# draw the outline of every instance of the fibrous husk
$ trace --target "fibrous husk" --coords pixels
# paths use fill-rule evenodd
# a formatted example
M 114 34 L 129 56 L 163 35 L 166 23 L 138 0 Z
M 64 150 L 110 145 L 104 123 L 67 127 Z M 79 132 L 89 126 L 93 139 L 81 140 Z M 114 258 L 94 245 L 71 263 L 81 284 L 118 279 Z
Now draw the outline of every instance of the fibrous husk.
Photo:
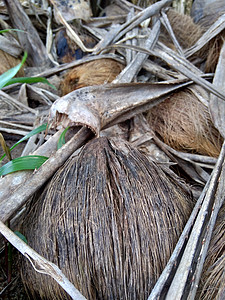
M 192 198 L 187 190 L 182 189 L 177 179 L 168 175 L 157 165 L 151 161 L 143 154 L 121 141 L 104 138 L 96 138 L 87 144 L 78 155 L 69 159 L 66 163 L 54 176 L 40 196 L 36 195 L 32 201 L 24 222 L 24 232 L 29 244 L 43 256 L 56 264 L 83 295 L 88 299 L 146 299 L 167 262 L 179 237 L 193 207 Z M 52 300 L 70 299 L 65 293 L 51 278 L 41 275 L 34 271 L 29 262 L 23 261 L 22 274 L 24 283 L 34 299 L 39 297 Z
M 182 49 L 186 49 L 194 45 L 204 32 L 204 29 L 200 26 L 194 23 L 192 19 L 189 15 L 182 14 L 173 9 L 169 9 L 167 13 L 167 16 L 177 39 Z M 164 30 L 163 29 L 164 34 L 167 41 L 164 41 L 167 43 L 168 39 L 168 35 L 166 34 Z
M 225 205 L 223 205 L 219 214 L 212 237 L 210 244 L 208 253 L 205 262 L 201 279 L 201 283 L 199 289 L 200 294 L 198 299 L 203 300 L 220 300 L 224 299 L 225 291 Z
M 208 107 L 201 103 L 192 93 L 187 90 L 183 90 L 174 94 L 163 102 L 153 108 L 148 112 L 147 117 L 150 126 L 161 138 L 168 145 L 177 150 L 195 153 L 216 157 L 219 155 L 222 144 L 222 138 L 217 130 L 212 123 L 208 109 Z
M 93 61 L 82 64 L 75 67 L 70 71 L 66 75 L 64 79 L 61 84 L 62 95 L 68 94 L 74 90 L 87 86 L 98 85 L 106 83 L 111 83 L 122 70 L 124 67 L 123 65 L 115 60 L 111 59 L 100 59 Z
M 193 46 L 204 33 L 212 24 L 210 21 L 198 24 L 194 23 L 193 19 L 188 15 L 181 14 L 176 11 L 170 8 L 167 13 L 168 18 L 178 41 L 183 50 L 187 49 Z M 200 59 L 205 62 L 204 67 L 204 72 L 214 72 L 218 61 L 220 50 L 222 46 L 224 38 L 225 30 L 212 39 L 201 49 L 192 57 L 189 59 L 194 62 L 196 59 Z M 164 31 L 164 35 L 162 35 L 162 41 L 170 47 L 174 48 L 170 39 Z M 216 20 L 220 15 L 216 10 L 213 18 Z

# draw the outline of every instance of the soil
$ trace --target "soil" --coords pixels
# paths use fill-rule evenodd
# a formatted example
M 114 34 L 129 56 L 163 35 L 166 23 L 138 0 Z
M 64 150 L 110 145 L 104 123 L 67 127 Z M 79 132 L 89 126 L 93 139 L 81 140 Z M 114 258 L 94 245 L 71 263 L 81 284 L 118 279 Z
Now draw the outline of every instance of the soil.
M 5 245 L 0 238 L 0 299 L 7 300 L 25 300 L 29 299 L 26 294 L 22 283 L 20 277 L 20 273 L 19 254 L 17 250 L 13 247 L 12 254 L 12 265 L 11 280 L 8 284 L 7 268 L 6 263 L 7 260 L 5 256 Z M 22 136 L 16 136 L 10 135 L 11 139 L 8 139 L 8 135 L 3 133 L 7 146 L 10 147 L 14 145 Z M 12 152 L 12 158 L 20 157 L 24 147 L 26 143 L 20 143 Z M 4 153 L 0 146 L 0 158 Z M 7 162 L 6 157 L 3 161 L 3 164 Z
M 29 299 L 25 292 L 23 285 L 20 278 L 20 272 L 19 255 L 18 251 L 14 248 L 12 251 L 12 265 L 11 280 L 8 284 L 7 268 L 6 264 L 5 251 L 5 246 L 3 246 L 0 251 L 0 299 L 5 300 L 27 300 Z

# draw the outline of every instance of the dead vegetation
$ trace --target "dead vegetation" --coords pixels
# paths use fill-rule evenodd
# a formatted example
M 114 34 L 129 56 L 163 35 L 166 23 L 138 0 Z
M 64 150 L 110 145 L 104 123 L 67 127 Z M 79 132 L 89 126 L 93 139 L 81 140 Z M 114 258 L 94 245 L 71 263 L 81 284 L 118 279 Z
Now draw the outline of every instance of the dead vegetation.
M 29 139 L 22 155 L 34 153 L 51 157 L 38 170 L 7 175 L 0 179 L 0 231 L 23 255 L 22 279 L 31 298 L 68 299 L 151 299 L 174 297 L 179 300 L 184 293 L 191 298 L 195 297 L 197 285 L 201 283 L 196 297 L 200 299 L 215 299 L 224 293 L 224 209 L 220 209 L 222 205 L 224 175 L 224 118 L 225 114 L 224 73 L 224 5 L 221 0 L 215 0 L 215 5 L 209 6 L 207 1 L 195 1 L 190 16 L 173 9 L 178 1 L 167 0 L 155 1 L 79 1 L 75 9 L 68 9 L 63 1 L 31 1 L 26 5 L 18 0 L 4 0 L 4 5 L 0 7 L 1 28 L 18 28 L 19 32 L 3 34 L 7 42 L 3 49 L 0 42 L 0 70 L 4 71 L 5 57 L 13 55 L 15 62 L 10 59 L 9 69 L 20 61 L 25 50 L 29 53 L 26 65 L 19 75 L 32 76 L 44 76 L 58 88 L 55 90 L 42 84 L 15 84 L 0 90 L 1 112 L 0 129 L 5 137 L 26 135 L 32 127 L 47 122 L 54 125 L 44 134 L 39 134 Z M 12 218 L 11 229 L 18 229 L 21 224 L 16 212 L 24 208 L 29 203 L 22 225 L 29 244 L 34 250 L 30 249 L 7 230 L 3 223 Z M 66 144 L 57 151 L 57 142 L 62 131 L 66 126 L 71 126 L 66 136 Z M 206 257 L 206 263 L 201 277 L 201 270 Z M 40 272 L 34 271 L 31 261 Z M 209 18 L 208 10 L 214 16 Z M 213 232 L 218 212 L 218 220 Z M 17 49 L 13 54 L 10 48 Z M 44 257 L 39 257 L 35 250 Z M 188 1 L 186 11 L 190 5 Z

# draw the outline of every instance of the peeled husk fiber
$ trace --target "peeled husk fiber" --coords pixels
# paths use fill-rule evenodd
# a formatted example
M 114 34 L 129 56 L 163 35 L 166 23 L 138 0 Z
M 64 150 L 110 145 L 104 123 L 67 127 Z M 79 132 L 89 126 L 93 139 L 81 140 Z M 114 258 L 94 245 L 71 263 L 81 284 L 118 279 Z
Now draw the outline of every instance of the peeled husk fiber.
M 124 67 L 123 65 L 115 60 L 108 58 L 104 59 L 99 59 L 89 62 L 84 63 L 75 67 L 70 71 L 66 74 L 60 85 L 61 89 L 62 95 L 66 95 L 74 90 L 87 86 L 98 85 L 106 83 L 110 83 L 117 77 Z
M 184 190 L 175 176 L 172 178 L 146 156 L 123 141 L 109 140 L 105 137 L 95 139 L 88 143 L 77 156 L 70 158 L 65 164 L 54 176 L 40 195 L 36 195 L 32 200 L 24 221 L 24 234 L 28 240 L 28 244 L 46 258 L 59 266 L 66 276 L 87 299 L 146 299 L 167 262 L 173 250 L 193 207 L 193 200 L 188 190 Z M 25 286 L 34 299 L 40 298 L 55 299 L 70 299 L 60 287 L 50 278 L 34 271 L 29 262 L 22 260 L 22 277 Z
M 166 144 L 177 150 L 201 154 L 216 157 L 219 155 L 222 144 L 222 138 L 212 122 L 208 109 L 208 107 L 201 103 L 192 93 L 185 89 L 185 90 L 175 93 L 163 102 L 151 109 L 147 115 L 147 119 L 150 126 Z
M 218 217 L 212 237 L 210 244 L 208 253 L 205 262 L 201 278 L 201 282 L 199 290 L 200 295 L 198 299 L 203 300 L 220 300 L 224 299 L 225 293 L 225 203 L 219 213 Z

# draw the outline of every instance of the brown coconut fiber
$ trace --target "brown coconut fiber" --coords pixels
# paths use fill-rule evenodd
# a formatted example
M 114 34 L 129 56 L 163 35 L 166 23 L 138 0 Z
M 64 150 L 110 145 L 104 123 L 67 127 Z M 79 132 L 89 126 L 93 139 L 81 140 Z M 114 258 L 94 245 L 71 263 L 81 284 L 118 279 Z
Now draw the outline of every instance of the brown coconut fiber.
M 111 82 L 117 77 L 124 67 L 123 65 L 115 60 L 111 59 L 99 59 L 90 62 L 84 63 L 75 67 L 70 71 L 66 74 L 61 84 L 62 95 L 68 94 L 74 90 L 87 86 L 98 85 Z
M 171 178 L 157 165 L 140 152 L 121 141 L 109 140 L 105 138 L 96 138 L 87 144 L 78 155 L 69 159 L 65 164 L 54 176 L 41 194 L 34 197 L 29 210 L 24 221 L 24 234 L 28 240 L 28 244 L 59 267 L 82 294 L 88 299 L 146 299 L 165 266 L 188 219 L 193 207 L 193 201 L 188 191 L 184 191 L 175 177 Z M 22 267 L 22 275 L 25 286 L 31 295 L 32 299 L 71 299 L 50 277 L 36 273 L 28 261 L 23 260 Z
M 219 213 L 218 217 L 212 237 L 210 244 L 209 249 L 204 266 L 199 289 L 201 295 L 198 295 L 198 299 L 203 300 L 221 300 L 225 299 L 225 203 Z
M 169 9 L 167 13 L 168 18 L 175 35 L 179 43 L 183 50 L 185 50 L 193 46 L 202 36 L 206 31 L 212 24 L 212 19 L 216 20 L 220 15 L 217 10 L 212 17 L 212 13 L 204 23 L 196 24 L 190 16 L 182 14 L 173 9 Z M 205 73 L 214 72 L 217 64 L 221 48 L 223 44 L 225 36 L 225 29 L 219 34 L 213 38 L 203 47 L 191 57 L 189 59 L 194 62 L 196 61 L 205 62 L 201 67 Z M 165 29 L 163 29 L 163 35 L 161 35 L 161 40 L 167 45 L 175 50 L 175 49 L 169 36 Z
M 183 151 L 216 157 L 219 155 L 222 144 L 222 138 L 213 124 L 207 107 L 196 98 L 192 93 L 187 90 L 177 92 L 160 104 L 154 107 L 148 112 L 147 117 L 150 126 L 159 136 L 164 142 L 176 150 Z
M 169 9 L 167 13 L 167 16 L 177 39 L 180 45 L 184 50 L 194 45 L 204 32 L 204 30 L 201 26 L 194 23 L 192 18 L 188 15 L 182 14 L 173 9 Z

